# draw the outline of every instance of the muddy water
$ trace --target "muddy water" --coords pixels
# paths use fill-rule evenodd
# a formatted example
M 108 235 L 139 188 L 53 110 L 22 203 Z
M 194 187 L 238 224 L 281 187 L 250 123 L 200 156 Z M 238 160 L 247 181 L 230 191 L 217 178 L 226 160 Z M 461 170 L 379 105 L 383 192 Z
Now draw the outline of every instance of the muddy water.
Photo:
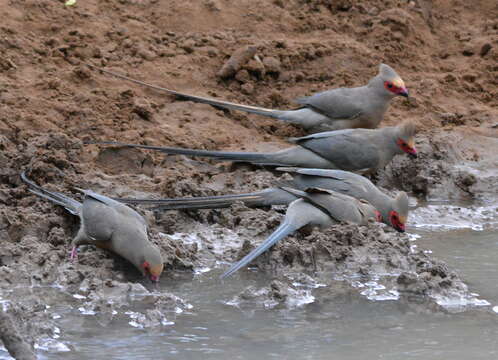
M 498 211 L 492 204 L 468 205 L 432 203 L 419 208 L 413 212 L 413 225 L 408 229 L 414 239 L 413 245 L 426 249 L 456 270 L 479 300 L 440 301 L 444 309 L 425 303 L 389 300 L 386 296 L 377 298 L 385 301 L 370 301 L 364 283 L 353 290 L 346 282 L 337 280 L 327 287 L 304 288 L 285 306 L 276 306 L 266 299 L 245 301 L 234 297 L 249 285 L 260 287 L 267 285 L 270 279 L 255 273 L 237 275 L 224 283 L 217 280 L 222 270 L 200 271 L 192 278 L 188 276 L 162 282 L 159 290 L 169 291 L 187 301 L 189 305 L 163 321 L 163 326 L 143 330 L 132 313 L 119 313 L 111 319 L 105 319 L 76 306 L 78 300 L 56 288 L 17 289 L 19 296 L 40 296 L 46 300 L 55 314 L 60 337 L 51 343 L 41 344 L 40 353 L 42 359 L 149 359 L 153 358 L 192 359 L 261 359 L 276 358 L 299 359 L 494 359 L 498 357 L 498 241 Z M 0 352 L 0 359 L 9 359 L 5 352 Z M 134 311 L 140 312 L 139 305 Z

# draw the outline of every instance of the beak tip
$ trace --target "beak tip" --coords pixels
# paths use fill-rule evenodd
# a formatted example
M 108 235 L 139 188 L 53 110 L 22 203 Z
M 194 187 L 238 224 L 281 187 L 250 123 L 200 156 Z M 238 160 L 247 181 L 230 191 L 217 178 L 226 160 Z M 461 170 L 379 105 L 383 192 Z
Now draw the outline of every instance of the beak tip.
M 403 88 L 399 93 L 399 95 L 405 97 L 405 98 L 409 98 L 409 91 L 405 88 Z

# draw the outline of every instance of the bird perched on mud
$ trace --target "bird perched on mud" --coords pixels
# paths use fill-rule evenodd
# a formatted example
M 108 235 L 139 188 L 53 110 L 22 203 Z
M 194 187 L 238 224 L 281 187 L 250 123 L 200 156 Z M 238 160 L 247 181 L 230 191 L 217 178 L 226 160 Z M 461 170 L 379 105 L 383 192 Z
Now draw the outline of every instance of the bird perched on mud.
M 352 128 L 377 128 L 383 118 L 392 99 L 398 96 L 408 97 L 408 91 L 403 81 L 396 71 L 386 64 L 380 64 L 378 74 L 369 81 L 367 85 L 353 88 L 337 88 L 318 93 L 314 95 L 297 99 L 296 102 L 302 106 L 294 110 L 277 110 L 238 104 L 220 100 L 187 94 L 142 82 L 117 73 L 87 64 L 90 67 L 116 77 L 151 88 L 169 93 L 178 97 L 200 103 L 204 103 L 219 107 L 247 112 L 274 118 L 299 125 L 311 133 Z
M 276 243 L 282 239 L 306 225 L 315 225 L 325 228 L 344 221 L 365 225 L 370 218 L 379 220 L 380 214 L 371 204 L 364 200 L 358 200 L 347 195 L 328 190 L 317 188 L 309 188 L 304 191 L 283 187 L 282 190 L 286 191 L 300 198 L 291 203 L 288 208 L 283 222 L 263 243 L 224 273 L 221 278 L 228 277 L 241 268 L 245 266 Z
M 398 193 L 394 199 L 382 192 L 367 178 L 354 173 L 340 170 L 310 169 L 299 168 L 277 168 L 277 170 L 293 174 L 293 180 L 285 183 L 287 187 L 302 190 L 309 188 L 319 188 L 327 190 L 331 190 L 360 199 L 366 200 L 379 211 L 383 222 L 400 232 L 404 232 L 409 210 L 409 203 L 407 194 L 403 192 Z M 155 205 L 154 210 L 199 209 L 208 209 L 228 207 L 239 200 L 249 207 L 259 207 L 275 205 L 287 205 L 299 198 L 296 194 L 290 192 L 280 187 L 274 187 L 252 193 L 216 196 L 184 198 L 158 199 L 144 199 L 114 198 L 116 200 L 132 204 L 138 204 Z
M 152 281 L 157 282 L 163 270 L 163 261 L 158 247 L 149 241 L 147 233 L 147 225 L 145 219 L 134 210 L 122 203 L 89 190 L 77 189 L 85 195 L 83 204 L 61 193 L 46 190 L 27 178 L 24 171 L 20 177 L 29 186 L 29 191 L 39 196 L 63 207 L 72 214 L 79 217 L 81 222 L 80 228 L 76 236 L 72 241 L 71 260 L 77 256 L 77 246 L 86 244 L 109 250 L 121 256 L 131 262 L 141 273 Z
M 379 129 L 349 129 L 319 133 L 297 138 L 290 139 L 296 146 L 272 153 L 234 152 L 199 150 L 170 147 L 151 146 L 135 144 L 128 144 L 110 141 L 91 141 L 86 144 L 114 145 L 158 151 L 168 154 L 176 154 L 205 157 L 272 166 L 286 166 L 325 169 L 337 169 L 369 173 L 386 166 L 395 155 L 406 153 L 412 157 L 416 157 L 417 153 L 414 143 L 414 137 L 416 130 L 415 126 L 411 121 L 407 121 L 395 127 L 387 127 Z

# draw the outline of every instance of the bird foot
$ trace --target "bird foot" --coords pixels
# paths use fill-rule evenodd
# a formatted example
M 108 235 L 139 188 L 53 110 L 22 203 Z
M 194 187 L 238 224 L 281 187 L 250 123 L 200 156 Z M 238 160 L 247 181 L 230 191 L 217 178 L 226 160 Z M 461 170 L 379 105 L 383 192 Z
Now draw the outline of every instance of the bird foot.
M 77 251 L 77 247 L 73 247 L 71 251 L 70 258 L 71 262 L 77 261 L 78 255 Z

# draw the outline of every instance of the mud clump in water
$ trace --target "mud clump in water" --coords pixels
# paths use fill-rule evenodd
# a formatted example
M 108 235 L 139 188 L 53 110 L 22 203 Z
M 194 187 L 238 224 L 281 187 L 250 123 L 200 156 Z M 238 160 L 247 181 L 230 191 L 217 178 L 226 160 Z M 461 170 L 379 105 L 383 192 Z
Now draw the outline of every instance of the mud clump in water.
M 413 249 L 408 236 L 397 233 L 386 226 L 373 223 L 367 226 L 340 224 L 323 231 L 314 230 L 310 233 L 300 232 L 283 240 L 270 251 L 256 259 L 252 265 L 266 272 L 278 281 L 287 281 L 291 274 L 299 273 L 310 274 L 315 282 L 329 282 L 331 277 L 345 279 L 388 277 L 393 286 L 390 290 L 398 292 L 400 296 L 437 299 L 443 297 L 459 297 L 468 295 L 467 288 L 455 272 L 451 271 L 444 263 L 430 257 L 422 251 Z M 241 258 L 254 248 L 247 240 L 235 259 Z M 274 295 L 259 289 L 245 289 L 253 294 L 262 294 L 271 299 Z

